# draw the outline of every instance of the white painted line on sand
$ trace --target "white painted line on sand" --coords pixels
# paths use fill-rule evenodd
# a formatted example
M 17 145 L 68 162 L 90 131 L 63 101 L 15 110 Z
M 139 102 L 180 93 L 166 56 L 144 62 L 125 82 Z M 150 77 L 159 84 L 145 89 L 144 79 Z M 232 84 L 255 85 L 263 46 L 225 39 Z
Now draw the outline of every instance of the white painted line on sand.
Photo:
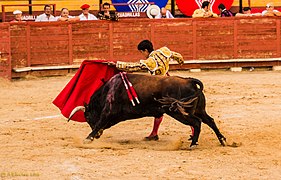
M 31 119 L 29 120 L 36 120 L 49 119 L 54 118 L 61 117 L 61 115 L 54 115 L 50 116 L 47 116 L 39 117 Z

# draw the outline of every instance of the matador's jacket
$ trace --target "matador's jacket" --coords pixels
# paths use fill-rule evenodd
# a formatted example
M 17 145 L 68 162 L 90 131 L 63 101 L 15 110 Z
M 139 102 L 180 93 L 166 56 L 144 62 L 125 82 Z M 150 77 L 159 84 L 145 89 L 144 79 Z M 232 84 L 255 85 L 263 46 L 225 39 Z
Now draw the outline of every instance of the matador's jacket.
M 139 71 L 142 69 L 148 69 L 151 74 L 154 75 L 166 75 L 169 69 L 169 63 L 172 59 L 173 60 L 177 61 L 179 64 L 183 64 L 184 62 L 182 55 L 176 52 L 170 51 L 167 47 L 163 47 L 161 48 L 151 52 L 149 55 L 148 59 L 144 60 L 140 60 L 140 62 L 138 63 L 134 63 L 118 61 L 116 65 L 117 69 L 124 71 L 128 71 L 132 72 L 135 71 Z
M 176 60 L 179 64 L 183 64 L 184 62 L 182 55 L 176 52 L 174 52 L 170 50 L 166 47 L 163 47 L 161 48 L 151 52 L 147 60 L 140 60 L 141 67 L 142 66 L 146 66 L 146 67 L 152 75 L 164 75 L 168 72 L 169 68 L 169 62 L 172 60 Z

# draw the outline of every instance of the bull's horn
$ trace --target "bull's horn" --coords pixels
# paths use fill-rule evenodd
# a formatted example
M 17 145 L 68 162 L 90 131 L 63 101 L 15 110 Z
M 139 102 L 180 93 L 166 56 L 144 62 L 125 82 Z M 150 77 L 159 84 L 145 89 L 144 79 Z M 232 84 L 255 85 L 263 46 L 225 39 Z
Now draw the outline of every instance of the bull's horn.
M 72 117 L 77 111 L 82 110 L 84 113 L 85 111 L 85 107 L 83 106 L 78 106 L 74 108 L 70 114 L 70 115 L 68 119 L 68 123 Z

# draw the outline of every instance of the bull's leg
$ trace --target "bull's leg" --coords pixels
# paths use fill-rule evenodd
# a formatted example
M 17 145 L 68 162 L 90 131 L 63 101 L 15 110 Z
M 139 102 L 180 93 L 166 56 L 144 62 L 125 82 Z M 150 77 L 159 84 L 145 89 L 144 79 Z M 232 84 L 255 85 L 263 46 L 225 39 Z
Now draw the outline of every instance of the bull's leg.
M 110 114 L 110 104 L 108 103 L 107 102 L 101 114 L 100 118 L 95 125 L 89 123 L 92 129 L 92 131 L 85 140 L 84 142 L 93 141 L 95 137 L 97 140 L 102 134 L 104 129 L 108 128 L 107 125 L 109 125 L 111 120 L 113 116 L 114 115 Z
M 205 110 L 203 111 L 198 114 L 196 114 L 197 116 L 201 118 L 203 123 L 207 124 L 215 133 L 218 139 L 222 146 L 225 146 L 226 144 L 226 138 L 222 135 L 217 126 L 213 118 L 208 115 Z
M 84 141 L 84 143 L 89 143 L 93 141 L 95 137 L 96 139 L 100 138 L 100 137 L 102 134 L 104 129 L 102 128 L 100 127 L 102 126 L 97 126 L 93 129 L 92 130 L 92 131 L 87 137 Z
M 199 137 L 201 130 L 201 119 L 193 115 L 189 115 L 186 119 L 190 121 L 191 121 L 191 127 L 193 127 L 193 131 L 192 142 L 190 146 L 191 148 L 196 147 Z
M 95 136 L 96 133 L 97 135 L 98 131 L 93 130 L 87 137 L 88 138 L 84 139 L 83 143 L 85 144 L 89 144 L 90 143 L 94 140 Z
M 96 140 L 97 138 L 98 140 L 103 133 L 104 129 L 100 129 L 96 135 L 95 136 Z
M 94 138 L 99 139 L 97 138 L 101 138 L 99 137 L 103 134 L 103 130 L 105 129 L 100 129 L 97 134 L 96 134 Z M 95 128 L 95 126 L 93 124 L 88 122 L 88 123 L 91 128 L 93 132 Z M 89 137 L 88 139 L 90 139 Z
M 201 129 L 201 119 L 191 114 L 189 115 L 184 115 L 180 113 L 172 112 L 166 113 L 180 122 L 186 125 L 192 126 L 194 129 L 194 133 L 192 139 L 192 141 L 190 147 L 193 148 L 197 146 L 199 144 L 197 144 L 199 137 Z

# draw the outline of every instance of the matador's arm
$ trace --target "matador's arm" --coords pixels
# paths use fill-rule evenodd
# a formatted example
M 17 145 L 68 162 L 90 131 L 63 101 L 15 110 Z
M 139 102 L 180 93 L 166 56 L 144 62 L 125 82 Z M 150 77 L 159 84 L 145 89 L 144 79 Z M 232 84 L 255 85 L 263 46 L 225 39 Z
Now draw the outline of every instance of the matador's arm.
M 172 54 L 171 59 L 176 60 L 181 66 L 184 62 L 183 56 L 179 53 L 172 51 L 171 52 Z

